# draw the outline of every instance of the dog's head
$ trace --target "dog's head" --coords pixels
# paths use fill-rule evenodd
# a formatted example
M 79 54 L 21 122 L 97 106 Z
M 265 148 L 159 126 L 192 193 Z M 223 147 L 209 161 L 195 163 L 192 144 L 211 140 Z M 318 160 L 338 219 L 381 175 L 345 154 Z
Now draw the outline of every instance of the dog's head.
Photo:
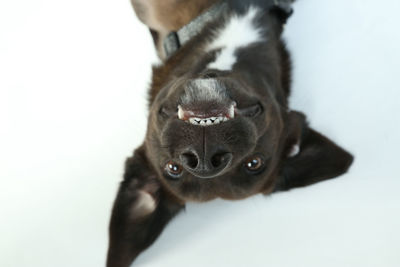
M 173 194 L 184 200 L 204 201 L 219 197 L 229 199 L 241 199 L 260 192 L 266 193 L 276 190 L 282 190 L 305 185 L 336 176 L 346 171 L 352 160 L 351 155 L 321 135 L 308 128 L 305 118 L 301 113 L 289 111 L 287 107 L 287 100 L 290 76 L 290 65 L 288 55 L 280 40 L 282 25 L 279 17 L 264 12 L 265 16 L 254 16 L 253 25 L 268 25 L 261 38 L 268 42 L 258 42 L 235 52 L 236 62 L 234 66 L 222 71 L 213 69 L 212 64 L 220 50 L 203 50 L 209 41 L 205 37 L 216 33 L 205 31 L 194 39 L 163 65 L 154 69 L 149 121 L 145 145 L 148 160 L 162 183 Z
M 167 184 L 186 198 L 197 199 L 208 199 L 218 196 L 229 198 L 244 197 L 264 186 L 265 177 L 270 176 L 275 169 L 281 152 L 280 141 L 284 129 L 284 125 L 279 104 L 273 98 L 260 96 L 256 89 L 236 78 L 225 75 L 218 76 L 214 71 L 193 79 L 181 79 L 166 87 L 160 92 L 152 106 L 148 132 L 148 148 L 153 162 Z
M 146 144 L 147 155 L 161 180 L 173 193 L 185 200 L 204 201 L 219 197 L 230 199 L 239 199 L 261 192 L 270 192 L 275 189 L 284 189 L 292 186 L 292 181 L 283 181 L 289 174 L 293 179 L 297 175 L 303 176 L 297 182 L 301 185 L 309 184 L 321 178 L 331 177 L 346 170 L 351 161 L 351 156 L 324 137 L 309 129 L 301 113 L 288 111 L 274 96 L 272 88 L 259 88 L 240 76 L 232 73 L 214 72 L 207 72 L 196 77 L 180 78 L 167 84 L 158 94 L 151 106 Z

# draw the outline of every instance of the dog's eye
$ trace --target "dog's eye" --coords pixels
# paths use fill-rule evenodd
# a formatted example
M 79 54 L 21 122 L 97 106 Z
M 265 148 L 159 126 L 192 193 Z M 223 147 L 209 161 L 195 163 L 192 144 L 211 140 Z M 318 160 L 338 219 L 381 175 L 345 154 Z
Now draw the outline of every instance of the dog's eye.
M 262 113 L 263 111 L 262 105 L 258 103 L 258 104 L 249 107 L 243 108 L 242 108 L 238 110 L 241 115 L 248 117 L 254 117 Z
M 169 108 L 165 106 L 161 106 L 158 112 L 159 115 L 164 118 L 170 117 L 176 115 L 178 110 L 176 109 L 177 110 L 169 109 Z
M 165 168 L 169 175 L 174 176 L 172 177 L 177 177 L 181 174 L 183 169 L 181 165 L 177 164 L 172 161 L 170 161 L 166 164 Z
M 264 163 L 261 157 L 257 156 L 255 156 L 246 161 L 245 166 L 248 171 L 252 172 L 256 172 L 260 170 L 263 167 Z
M 168 116 L 167 109 L 166 111 L 165 107 L 161 106 L 163 107 L 160 107 L 159 111 L 159 115 L 164 116 L 162 117 L 167 117 Z

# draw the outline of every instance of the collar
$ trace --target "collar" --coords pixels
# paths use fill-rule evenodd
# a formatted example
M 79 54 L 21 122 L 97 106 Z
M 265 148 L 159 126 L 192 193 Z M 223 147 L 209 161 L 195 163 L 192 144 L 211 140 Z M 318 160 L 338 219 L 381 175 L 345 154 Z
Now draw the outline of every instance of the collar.
M 233 2 L 228 0 L 221 0 L 202 13 L 186 25 L 179 29 L 178 31 L 169 33 L 163 41 L 163 47 L 166 57 L 168 58 L 175 54 L 178 50 L 195 36 L 199 34 L 209 22 L 213 21 L 216 18 L 223 16 L 229 12 L 229 6 L 228 2 Z M 293 13 L 292 4 L 295 0 L 270 0 L 270 8 L 276 8 L 285 14 L 286 18 L 290 16 Z M 240 0 L 247 3 L 246 1 Z M 284 23 L 286 20 L 284 18 Z

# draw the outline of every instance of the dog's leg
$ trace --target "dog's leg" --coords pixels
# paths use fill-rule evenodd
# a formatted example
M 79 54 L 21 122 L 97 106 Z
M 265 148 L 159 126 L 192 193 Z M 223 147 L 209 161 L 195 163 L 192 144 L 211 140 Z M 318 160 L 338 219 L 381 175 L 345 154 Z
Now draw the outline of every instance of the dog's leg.
M 107 267 L 128 267 L 141 252 L 152 244 L 162 231 L 165 226 L 183 207 L 178 201 L 167 194 L 163 189 L 148 165 L 143 150 L 140 149 L 135 152 L 135 156 L 127 160 L 124 180 L 120 186 L 118 194 L 114 204 L 110 225 L 109 234 L 109 247 L 107 261 Z

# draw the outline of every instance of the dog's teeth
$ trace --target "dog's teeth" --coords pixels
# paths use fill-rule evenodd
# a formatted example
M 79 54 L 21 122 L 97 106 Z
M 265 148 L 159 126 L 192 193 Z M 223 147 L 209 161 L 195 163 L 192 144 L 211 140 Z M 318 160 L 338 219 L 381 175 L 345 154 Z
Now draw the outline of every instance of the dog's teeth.
M 184 112 L 181 106 L 179 104 L 178 109 L 178 118 L 181 120 L 183 120 L 184 116 Z
M 220 116 L 222 117 L 212 117 L 204 119 L 202 118 L 190 118 L 186 121 L 194 125 L 207 126 L 219 124 L 226 121 L 230 120 L 230 118 L 228 117 L 224 117 Z
M 234 105 L 231 105 L 229 112 L 229 118 L 233 119 L 234 117 Z

